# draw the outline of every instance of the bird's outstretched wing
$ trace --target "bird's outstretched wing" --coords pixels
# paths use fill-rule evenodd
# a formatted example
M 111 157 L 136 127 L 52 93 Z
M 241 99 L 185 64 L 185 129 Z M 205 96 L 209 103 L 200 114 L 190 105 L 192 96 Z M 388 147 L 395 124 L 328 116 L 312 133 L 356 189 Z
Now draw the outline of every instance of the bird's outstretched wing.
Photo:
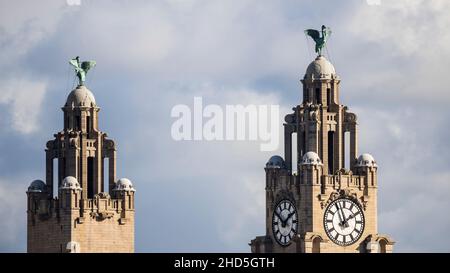
M 96 62 L 94 61 L 85 61 L 81 63 L 81 68 L 86 72 L 88 71 L 96 65 Z
M 305 29 L 305 34 L 310 36 L 311 37 L 315 40 L 320 38 L 320 32 L 317 30 L 311 29 L 307 29 L 306 31 Z
M 69 62 L 70 64 L 76 68 L 79 68 L 77 59 L 71 59 Z

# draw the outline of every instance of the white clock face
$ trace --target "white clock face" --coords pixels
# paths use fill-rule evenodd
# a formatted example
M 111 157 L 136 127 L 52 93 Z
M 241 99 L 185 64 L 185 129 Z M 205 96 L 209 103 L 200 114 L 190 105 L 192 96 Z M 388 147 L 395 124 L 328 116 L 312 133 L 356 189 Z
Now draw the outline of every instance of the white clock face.
M 349 199 L 344 198 L 340 198 L 328 205 L 324 214 L 324 228 L 329 238 L 335 243 L 342 246 L 347 246 L 356 242 L 361 236 L 363 232 L 365 223 L 363 212 L 358 204 Z
M 289 245 L 291 240 L 297 232 L 298 224 L 298 217 L 296 208 L 294 204 L 289 200 L 281 200 L 275 208 L 273 213 L 272 224 L 273 233 L 276 240 L 280 245 L 285 246 Z

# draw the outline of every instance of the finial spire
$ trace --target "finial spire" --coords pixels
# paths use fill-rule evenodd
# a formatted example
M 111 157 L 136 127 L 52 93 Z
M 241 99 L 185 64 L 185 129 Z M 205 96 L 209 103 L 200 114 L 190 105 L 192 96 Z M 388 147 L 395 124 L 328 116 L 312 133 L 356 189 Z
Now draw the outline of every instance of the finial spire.
M 309 36 L 314 40 L 315 44 L 315 51 L 320 57 L 322 54 L 322 50 L 325 46 L 327 39 L 331 33 L 332 33 L 330 28 L 329 28 L 324 25 L 322 25 L 321 32 L 317 30 L 313 29 L 309 29 L 305 30 L 305 34 Z
M 69 63 L 73 66 L 75 67 L 75 71 L 77 76 L 79 80 L 79 86 L 83 86 L 86 79 L 86 75 L 88 71 L 96 65 L 96 62 L 94 61 L 86 61 L 82 62 L 81 63 L 79 55 L 77 57 L 70 60 Z

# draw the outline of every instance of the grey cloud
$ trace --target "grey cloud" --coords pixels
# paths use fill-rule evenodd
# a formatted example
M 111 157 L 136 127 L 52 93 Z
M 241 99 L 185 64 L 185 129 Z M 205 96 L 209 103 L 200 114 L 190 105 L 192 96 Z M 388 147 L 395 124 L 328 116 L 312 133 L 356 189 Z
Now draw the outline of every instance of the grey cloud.
M 342 79 L 341 101 L 360 117 L 360 152 L 371 152 L 380 164 L 379 231 L 393 235 L 398 242 L 396 251 L 448 251 L 449 240 L 445 239 L 450 226 L 446 211 L 450 206 L 445 197 L 449 192 L 449 154 L 447 120 L 449 116 L 446 74 L 450 55 L 447 46 L 449 22 L 446 18 L 450 7 L 442 1 L 390 3 L 384 0 L 380 6 L 368 6 L 364 0 L 339 3 L 308 1 L 263 2 L 255 1 L 228 2 L 224 1 L 135 1 L 128 3 L 85 0 L 80 7 L 42 3 L 43 18 L 28 9 L 22 11 L 19 4 L 3 4 L 18 15 L 0 23 L 0 32 L 7 32 L 8 41 L 0 40 L 0 46 L 31 41 L 18 55 L 12 46 L 3 51 L 14 53 L 0 55 L 3 64 L 14 64 L 6 75 L 0 76 L 0 87 L 25 75 L 33 83 L 47 82 L 41 103 L 33 104 L 39 129 L 26 134 L 13 128 L 11 106 L 0 102 L 0 124 L 7 128 L 0 132 L 0 190 L 10 196 L 0 195 L 0 216 L 14 208 L 9 224 L 0 224 L 0 251 L 25 251 L 25 192 L 28 182 L 44 176 L 44 144 L 62 125 L 61 106 L 74 83 L 66 61 L 75 55 L 98 60 L 98 65 L 88 77 L 88 84 L 101 108 L 99 126 L 118 142 L 118 176 L 132 179 L 137 189 L 136 250 L 141 251 L 249 251 L 247 243 L 253 237 L 264 233 L 264 164 L 271 154 L 260 152 L 257 142 L 174 142 L 170 136 L 170 108 L 177 103 L 191 104 L 194 96 L 203 95 L 209 104 L 270 102 L 281 104 L 283 115 L 301 100 L 299 80 L 311 58 L 303 32 L 305 27 L 318 27 L 323 23 L 331 26 L 334 31 L 328 47 L 330 57 Z M 435 28 L 439 35 L 430 46 L 426 33 Z M 242 101 L 244 89 L 252 95 Z M 392 18 L 392 14 L 400 15 L 401 23 Z M 7 97 L 3 87 L 0 98 Z M 27 27 L 17 27 L 28 21 Z

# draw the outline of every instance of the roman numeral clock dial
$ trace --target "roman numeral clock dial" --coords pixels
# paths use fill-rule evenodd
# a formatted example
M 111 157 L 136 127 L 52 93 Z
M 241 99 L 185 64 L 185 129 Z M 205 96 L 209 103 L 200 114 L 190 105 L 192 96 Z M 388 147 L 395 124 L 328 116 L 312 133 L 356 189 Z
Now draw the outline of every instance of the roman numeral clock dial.
M 347 246 L 356 242 L 361 236 L 363 232 L 365 223 L 363 211 L 361 210 L 360 206 L 351 200 L 346 198 L 340 198 L 329 204 L 324 214 L 324 228 L 329 238 L 335 243 L 342 246 Z
M 298 218 L 297 211 L 295 205 L 291 201 L 286 199 L 279 202 L 275 208 L 273 213 L 272 222 L 272 226 L 273 234 L 276 240 L 280 245 L 285 246 L 289 245 L 292 239 L 297 232 L 298 226 Z

